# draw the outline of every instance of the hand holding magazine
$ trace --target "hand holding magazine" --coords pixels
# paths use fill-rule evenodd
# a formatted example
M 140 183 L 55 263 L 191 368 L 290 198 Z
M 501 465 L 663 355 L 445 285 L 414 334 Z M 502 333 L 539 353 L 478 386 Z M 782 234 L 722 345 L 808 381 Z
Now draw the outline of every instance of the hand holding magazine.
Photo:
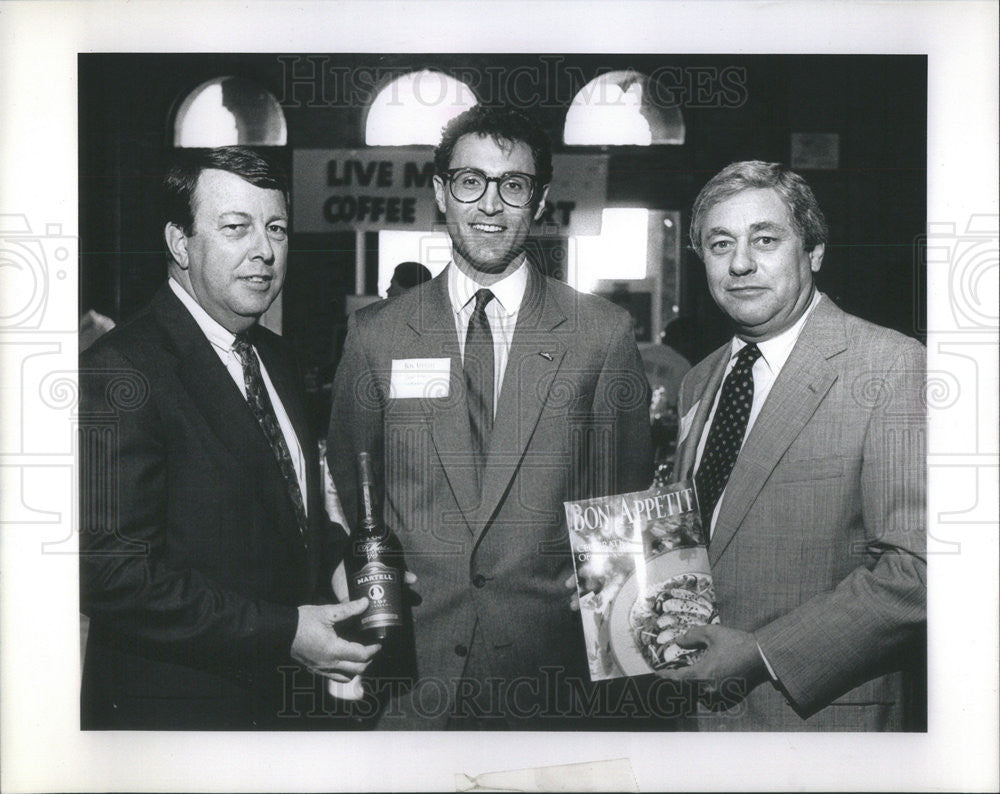
M 572 550 L 591 679 L 595 681 L 615 677 L 640 675 L 691 664 L 703 651 L 682 648 L 674 641 L 692 626 L 719 622 L 710 568 L 693 483 L 686 481 L 643 491 L 564 503 Z

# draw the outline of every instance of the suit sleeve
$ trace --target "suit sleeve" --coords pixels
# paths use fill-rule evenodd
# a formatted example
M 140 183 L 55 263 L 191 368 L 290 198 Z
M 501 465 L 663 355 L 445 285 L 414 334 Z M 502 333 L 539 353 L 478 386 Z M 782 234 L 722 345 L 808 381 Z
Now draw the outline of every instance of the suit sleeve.
M 923 347 L 913 341 L 905 345 L 874 392 L 862 398 L 874 402 L 864 443 L 860 485 L 866 563 L 850 573 L 834 590 L 817 595 L 754 633 L 794 709 L 806 718 L 869 678 L 898 667 L 922 636 L 926 623 L 926 486 L 924 386 L 925 356 Z
M 363 347 L 362 334 L 355 315 L 351 315 L 342 355 L 334 378 L 331 412 L 327 441 L 327 457 L 330 471 L 346 518 L 351 522 L 358 514 L 357 454 L 362 451 L 371 452 L 377 489 L 376 504 L 382 504 L 384 482 L 382 428 L 384 401 L 376 377 Z
M 297 609 L 244 597 L 193 568 L 177 569 L 166 562 L 167 518 L 172 509 L 167 488 L 167 440 L 155 397 L 149 393 L 149 379 L 125 356 L 107 345 L 81 358 L 80 378 L 81 492 L 81 610 L 93 620 L 115 629 L 140 652 L 154 652 L 177 663 L 217 670 L 249 670 L 276 657 L 287 660 L 297 624 Z
M 594 409 L 596 417 L 611 416 L 613 423 L 613 439 L 611 452 L 614 464 L 608 473 L 613 481 L 597 484 L 592 496 L 596 496 L 642 490 L 650 487 L 653 477 L 653 460 L 650 421 L 650 389 L 631 327 L 631 317 L 623 312 L 613 331 L 596 387 Z M 608 453 L 603 450 L 597 450 L 594 457 L 598 461 Z

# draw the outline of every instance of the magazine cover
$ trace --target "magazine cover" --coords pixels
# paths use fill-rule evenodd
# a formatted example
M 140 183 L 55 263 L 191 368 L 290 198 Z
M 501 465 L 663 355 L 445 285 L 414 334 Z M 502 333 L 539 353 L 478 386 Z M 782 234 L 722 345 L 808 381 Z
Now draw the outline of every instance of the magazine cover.
M 564 503 L 574 560 L 591 680 L 647 674 L 692 663 L 701 651 L 679 647 L 674 640 L 691 626 L 719 622 L 704 537 L 693 482 L 686 481 L 669 485 L 657 485 L 646 491 Z

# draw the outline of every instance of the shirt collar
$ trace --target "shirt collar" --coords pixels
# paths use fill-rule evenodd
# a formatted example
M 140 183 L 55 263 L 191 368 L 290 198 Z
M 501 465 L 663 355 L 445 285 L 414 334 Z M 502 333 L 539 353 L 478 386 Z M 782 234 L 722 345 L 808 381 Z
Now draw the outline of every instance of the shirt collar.
M 494 301 L 505 315 L 509 316 L 519 309 L 526 290 L 528 274 L 528 264 L 526 256 L 520 266 L 511 273 L 488 287 L 495 297 Z M 452 261 L 448 269 L 448 284 L 449 298 L 453 311 L 458 314 L 473 300 L 476 292 L 484 287 L 465 274 Z
M 169 285 L 175 294 L 189 311 L 200 328 L 212 345 L 224 352 L 231 352 L 235 335 L 226 329 L 213 319 L 183 287 L 171 276 L 168 280 Z
M 772 373 L 776 375 L 781 370 L 788 358 L 809 316 L 823 296 L 819 291 L 815 290 L 812 299 L 800 318 L 790 327 L 776 336 L 764 341 L 756 343 L 761 353 L 761 357 Z M 748 343 L 738 337 L 734 337 L 731 349 L 731 358 L 739 353 Z

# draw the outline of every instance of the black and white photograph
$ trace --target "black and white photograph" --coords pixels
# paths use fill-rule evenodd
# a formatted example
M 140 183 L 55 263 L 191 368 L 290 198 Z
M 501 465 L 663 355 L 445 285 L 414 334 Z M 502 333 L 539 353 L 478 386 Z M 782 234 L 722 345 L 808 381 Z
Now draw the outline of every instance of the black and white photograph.
M 613 14 L 596 4 L 435 3 L 411 31 L 381 3 L 271 4 L 284 35 L 258 41 L 267 6 L 215 3 L 198 12 L 167 2 L 153 14 L 107 2 L 101 16 L 143 31 L 66 29 L 50 99 L 18 90 L 45 56 L 19 47 L 1 96 L 16 125 L 1 152 L 13 175 L 0 196 L 4 304 L 3 758 L 12 790 L 555 790 L 988 788 L 997 780 L 996 567 L 997 201 L 995 60 L 971 72 L 936 3 L 783 10 L 752 4 L 619 3 L 631 34 L 614 35 Z M 679 551 L 632 533 L 634 521 L 662 528 L 683 512 L 697 529 Z M 996 9 L 968 2 L 951 21 L 996 49 Z M 850 7 L 869 23 L 912 22 L 912 46 L 897 23 L 890 42 L 845 21 Z M 36 181 L 31 202 L 22 192 L 35 157 L 60 178 Z M 967 100 L 941 97 L 946 75 L 967 74 Z M 68 751 L 52 769 L 38 766 L 45 735 Z M 767 17 L 782 32 L 739 34 L 738 22 Z M 54 13 L 14 3 L 25 30 Z M 231 14 L 241 33 L 217 37 Z M 488 7 L 512 24 L 487 25 Z

